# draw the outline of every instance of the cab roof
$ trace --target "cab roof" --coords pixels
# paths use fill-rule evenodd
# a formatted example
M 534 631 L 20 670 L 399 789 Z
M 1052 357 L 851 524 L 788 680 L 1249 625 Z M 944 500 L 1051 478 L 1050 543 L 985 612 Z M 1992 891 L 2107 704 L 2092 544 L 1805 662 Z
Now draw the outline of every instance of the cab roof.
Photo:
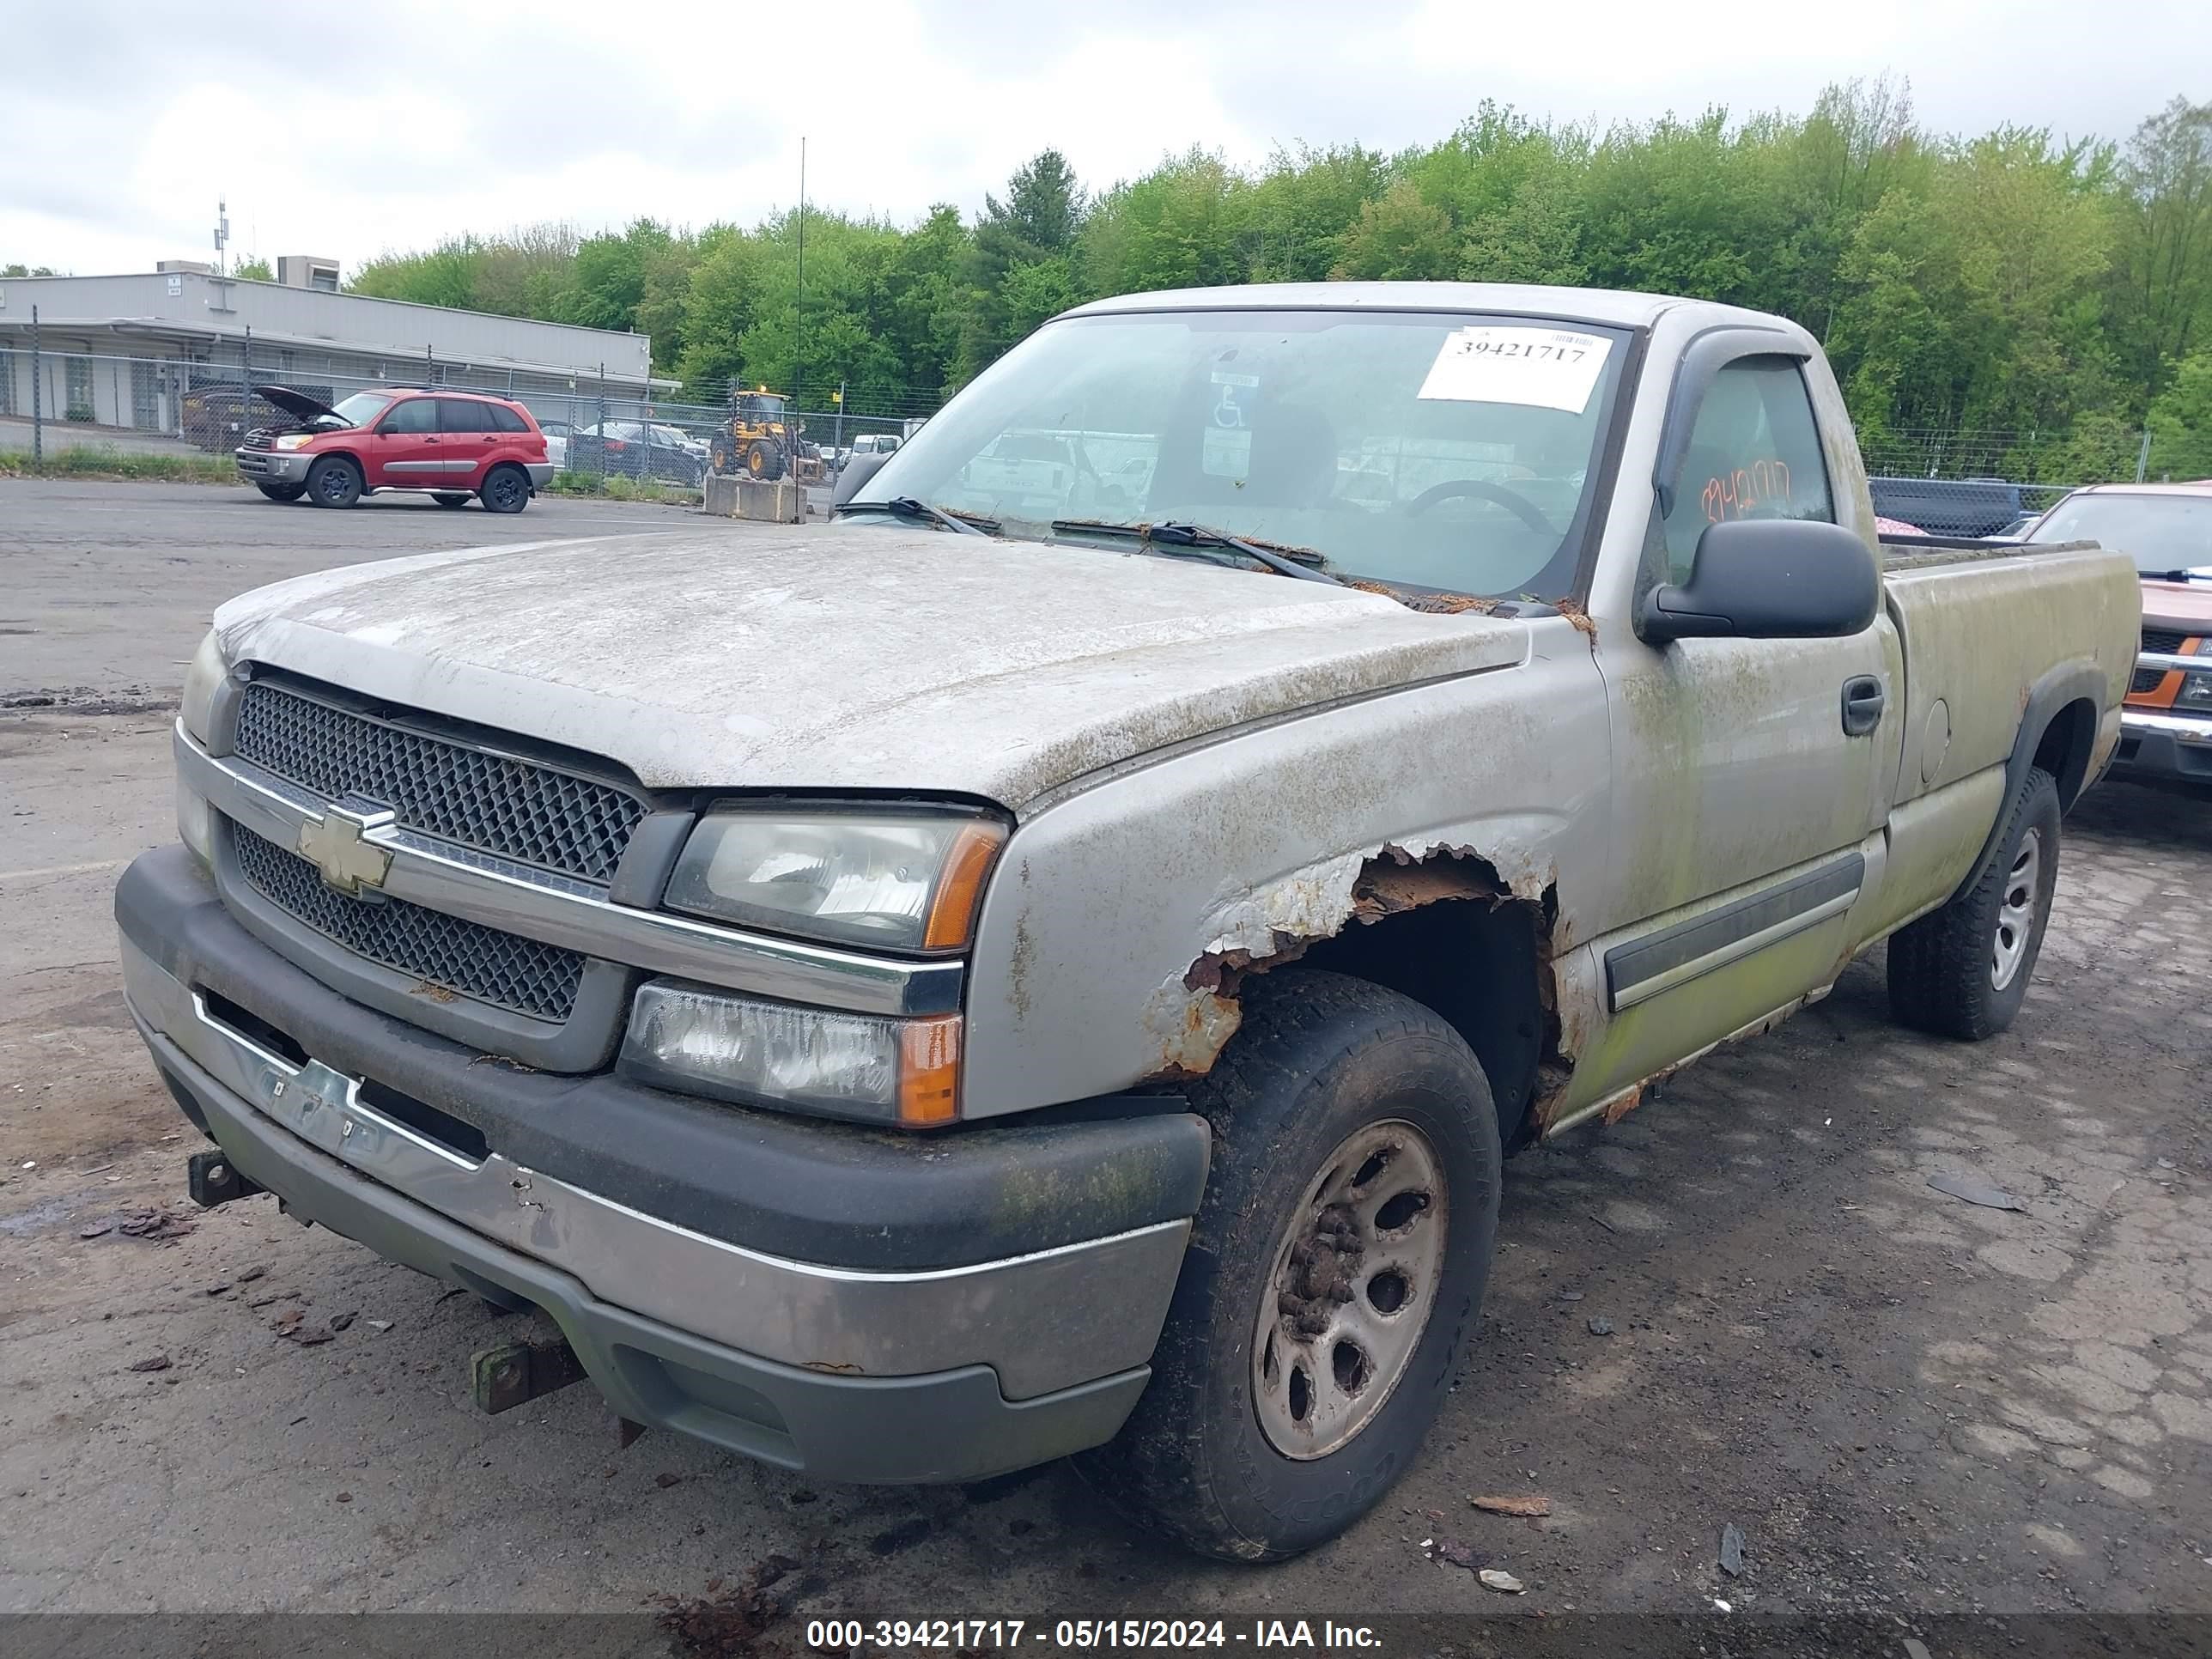
M 1627 291 L 1554 286 L 1448 282 L 1346 282 L 1258 284 L 1154 291 L 1102 299 L 1061 313 L 1068 317 L 1169 311 L 1239 309 L 1332 309 L 1488 313 L 1576 319 L 1621 327 L 1647 328 L 1668 310 L 1686 307 L 1711 310 L 1718 320 L 1765 318 L 1759 313 L 1713 302 Z

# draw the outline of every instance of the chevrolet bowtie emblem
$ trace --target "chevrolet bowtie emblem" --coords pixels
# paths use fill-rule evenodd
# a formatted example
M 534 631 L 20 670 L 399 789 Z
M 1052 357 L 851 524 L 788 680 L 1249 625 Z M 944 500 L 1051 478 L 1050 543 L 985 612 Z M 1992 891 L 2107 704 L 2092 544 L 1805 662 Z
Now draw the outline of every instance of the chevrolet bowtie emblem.
M 380 889 L 392 863 L 392 853 L 365 840 L 365 832 L 392 823 L 394 816 L 387 811 L 360 814 L 334 805 L 327 808 L 320 819 L 301 825 L 295 846 L 299 854 L 317 866 L 325 884 L 341 893 L 356 896 L 364 890 Z

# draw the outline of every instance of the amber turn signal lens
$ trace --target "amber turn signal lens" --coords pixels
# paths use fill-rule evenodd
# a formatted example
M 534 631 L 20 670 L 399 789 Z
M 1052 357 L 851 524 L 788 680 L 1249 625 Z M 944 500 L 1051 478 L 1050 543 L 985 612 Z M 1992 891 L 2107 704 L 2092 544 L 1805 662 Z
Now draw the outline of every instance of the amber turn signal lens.
M 924 935 L 924 948 L 934 950 L 961 947 L 970 941 L 983 887 L 1007 836 L 1004 824 L 980 819 L 962 828 L 947 857 L 931 907 Z
M 946 1125 L 957 1120 L 962 1020 L 957 1015 L 904 1021 L 900 1027 L 901 1054 L 898 1091 L 898 1120 L 902 1127 L 924 1127 Z

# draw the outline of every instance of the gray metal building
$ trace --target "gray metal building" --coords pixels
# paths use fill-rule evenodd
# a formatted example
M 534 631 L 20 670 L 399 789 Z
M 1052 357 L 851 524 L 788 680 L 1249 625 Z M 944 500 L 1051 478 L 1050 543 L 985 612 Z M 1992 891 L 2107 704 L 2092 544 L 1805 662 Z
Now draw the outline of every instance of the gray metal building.
M 108 427 L 174 431 L 182 396 L 203 384 L 238 382 L 244 374 L 278 382 L 459 386 L 553 398 L 649 398 L 672 389 L 675 382 L 652 379 L 648 336 L 430 307 L 301 286 L 223 277 L 203 270 L 168 270 L 135 275 L 0 278 L 0 414 L 26 415 L 30 410 L 30 331 L 36 307 L 46 413 Z

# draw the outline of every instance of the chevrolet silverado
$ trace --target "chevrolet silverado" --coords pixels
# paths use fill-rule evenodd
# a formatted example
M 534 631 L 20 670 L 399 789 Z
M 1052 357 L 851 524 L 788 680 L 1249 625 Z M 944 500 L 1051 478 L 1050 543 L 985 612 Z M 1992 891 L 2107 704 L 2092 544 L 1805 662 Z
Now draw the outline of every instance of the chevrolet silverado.
M 1405 1471 L 1476 1341 L 1506 1154 L 1635 1105 L 1649 1082 L 1823 995 L 1878 940 L 1898 1020 L 1964 1041 L 2001 1032 L 2021 1010 L 2051 907 L 2064 811 L 2112 759 L 2137 650 L 2138 585 L 2129 558 L 2088 545 L 1883 548 L 1846 410 L 1817 343 L 1776 316 L 1644 294 L 1448 284 L 1341 284 L 1149 294 L 1085 306 L 1036 331 L 850 490 L 834 523 L 445 552 L 305 575 L 224 605 L 190 669 L 174 738 L 181 843 L 141 857 L 115 896 L 128 1001 L 177 1103 L 215 1144 L 192 1162 L 203 1202 L 268 1190 L 297 1217 L 558 1328 L 558 1340 L 501 1352 L 478 1389 L 496 1405 L 587 1375 L 619 1414 L 830 1480 L 966 1481 L 1073 1453 L 1111 1502 L 1200 1552 L 1256 1561 L 1305 1550 L 1347 1527 Z M 1008 438 L 1074 454 L 1048 500 L 994 461 Z

